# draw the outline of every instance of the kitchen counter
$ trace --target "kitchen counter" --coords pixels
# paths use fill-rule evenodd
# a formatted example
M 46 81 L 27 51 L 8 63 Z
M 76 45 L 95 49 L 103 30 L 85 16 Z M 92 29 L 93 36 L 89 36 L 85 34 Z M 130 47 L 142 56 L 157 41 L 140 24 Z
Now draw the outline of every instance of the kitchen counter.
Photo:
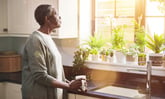
M 115 86 L 123 88 L 136 89 L 134 86 L 126 85 L 121 85 L 111 84 L 105 83 L 101 82 L 103 83 L 97 82 L 93 82 L 89 81 L 88 84 L 88 88 L 87 92 L 72 91 L 69 91 L 69 93 L 78 94 L 88 96 L 95 97 L 103 99 L 135 99 L 133 98 L 128 97 L 124 96 L 123 96 L 112 94 L 110 94 L 106 92 L 104 93 L 105 92 L 101 92 L 95 91 L 102 88 L 103 88 L 107 86 Z M 165 99 L 165 97 L 163 97 L 155 96 L 151 94 L 151 99 Z M 147 94 L 143 91 L 142 93 L 142 90 L 139 90 L 140 95 L 141 94 L 143 94 L 147 96 L 149 95 Z M 136 98 L 139 99 L 150 99 L 148 98 Z
M 69 91 L 69 93 L 71 93 L 83 95 L 87 96 L 96 97 L 103 99 L 130 99 L 127 97 L 117 95 L 104 93 L 100 92 L 96 92 L 95 90 L 102 88 L 106 86 L 114 85 L 115 86 L 128 88 L 137 89 L 137 88 L 142 92 L 143 92 L 145 84 L 145 80 L 140 78 L 146 78 L 142 76 L 144 75 L 129 74 L 121 73 L 118 72 L 117 76 L 118 76 L 115 82 L 113 82 L 110 80 L 114 78 L 111 77 L 114 77 L 114 73 L 109 71 L 92 70 L 93 73 L 92 80 L 88 81 L 88 90 L 89 91 L 85 92 Z M 159 78 L 154 78 L 153 76 L 153 86 L 152 90 L 153 90 L 152 94 L 152 97 L 155 97 L 150 99 L 165 99 L 164 91 L 165 87 L 164 77 Z M 1 82 L 5 81 L 12 82 L 16 83 L 21 84 L 21 70 L 20 72 L 2 73 L 0 73 L 0 80 Z M 66 68 L 66 65 L 64 69 L 65 71 L 66 76 L 70 77 L 69 73 L 70 69 L 71 68 L 67 66 Z M 101 76 L 99 75 L 96 76 L 96 74 L 101 74 Z M 157 91 L 161 90 L 161 93 Z M 103 79 L 104 77 L 105 79 L 105 80 Z M 116 76 L 116 71 L 115 74 Z M 107 75 L 109 76 L 104 76 Z M 142 81 L 144 80 L 144 82 Z M 97 78 L 94 78 L 95 77 Z M 158 82 L 157 80 L 158 79 Z

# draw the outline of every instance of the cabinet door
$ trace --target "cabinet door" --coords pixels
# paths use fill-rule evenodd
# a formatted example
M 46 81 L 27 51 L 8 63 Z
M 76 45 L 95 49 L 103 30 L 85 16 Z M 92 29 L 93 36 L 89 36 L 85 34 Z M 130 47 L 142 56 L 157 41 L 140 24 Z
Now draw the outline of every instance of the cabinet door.
M 34 16 L 34 12 L 37 6 L 41 4 L 55 4 L 55 0 L 8 0 L 8 32 L 11 33 L 15 33 L 19 35 L 26 34 L 31 34 L 31 33 L 39 28 L 39 26 L 35 20 Z
M 0 84 L 0 99 L 5 99 L 5 87 L 3 82 L 1 83 Z
M 14 33 L 17 35 L 31 34 L 31 33 L 39 28 L 39 26 L 35 20 L 34 16 L 34 12 L 37 6 L 41 4 L 50 4 L 56 6 L 54 7 L 58 10 L 60 17 L 61 15 L 62 24 L 60 28 L 55 31 L 52 35 L 53 36 L 57 38 L 70 38 L 77 37 L 78 33 L 78 0 L 8 0 L 7 5 L 8 3 L 8 11 L 7 9 L 8 15 L 8 33 Z
M 74 94 L 69 93 L 68 95 L 68 99 L 76 99 L 76 95 Z
M 7 0 L 0 0 L 0 33 L 4 33 L 8 31 L 4 30 L 7 29 L 7 17 L 6 19 L 7 13 Z
M 92 97 L 81 95 L 76 95 L 76 99 L 101 99 L 99 98 Z
M 27 14 L 28 10 L 27 6 L 28 4 L 28 0 L 8 0 L 7 5 L 8 3 L 8 33 L 26 33 L 27 31 L 28 23 L 27 21 L 28 17 L 28 12 Z
M 62 23 L 60 28 L 56 30 L 56 32 L 52 35 L 58 38 L 62 38 L 77 37 L 78 33 L 78 0 L 58 0 L 58 4 L 56 5 L 58 8 L 57 7 L 58 11 L 58 12 L 61 17 L 61 19 Z
M 6 98 L 4 99 L 22 99 L 21 90 L 21 85 L 20 84 L 10 83 L 6 83 L 6 91 L 5 95 L 6 93 Z
M 39 26 L 35 19 L 34 14 L 36 8 L 41 4 L 49 4 L 54 6 L 56 4 L 56 0 L 34 0 L 36 1 L 32 0 L 29 0 L 28 7 L 28 14 L 29 26 L 28 24 L 29 27 L 28 32 L 31 33 L 39 28 Z

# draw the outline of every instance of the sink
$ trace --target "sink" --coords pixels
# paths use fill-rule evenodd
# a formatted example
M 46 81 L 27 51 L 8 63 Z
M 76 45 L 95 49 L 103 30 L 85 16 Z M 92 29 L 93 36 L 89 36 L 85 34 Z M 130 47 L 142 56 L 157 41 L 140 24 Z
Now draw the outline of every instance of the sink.
M 144 94 L 139 93 L 138 90 L 134 89 L 121 87 L 113 86 L 107 86 L 99 89 L 97 89 L 93 91 L 98 92 L 108 94 L 122 96 L 134 99 L 146 99 L 146 95 Z

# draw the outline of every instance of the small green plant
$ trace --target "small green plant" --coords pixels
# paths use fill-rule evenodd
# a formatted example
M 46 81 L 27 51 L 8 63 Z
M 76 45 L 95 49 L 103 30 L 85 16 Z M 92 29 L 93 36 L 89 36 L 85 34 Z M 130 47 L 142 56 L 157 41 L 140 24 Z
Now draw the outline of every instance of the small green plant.
M 91 48 L 89 49 L 99 49 L 104 46 L 106 42 L 105 39 L 103 39 L 102 35 L 96 33 L 94 36 L 90 36 L 88 40 L 85 40 L 85 44 L 84 42 L 83 45 L 87 45 Z
M 138 65 L 143 65 L 141 66 L 146 65 L 146 54 L 144 53 L 139 53 L 138 56 Z
M 71 75 L 72 73 L 71 78 L 71 79 L 75 79 L 73 78 L 77 75 L 86 75 L 88 80 L 89 78 L 90 80 L 90 72 L 89 68 L 85 65 L 85 59 L 86 61 L 89 55 L 89 49 L 83 48 L 79 48 L 78 50 L 74 52 L 74 56 L 73 67 Z
M 136 21 L 134 21 L 135 29 L 135 43 L 138 47 L 139 52 L 143 52 L 142 53 L 145 51 L 146 41 L 146 32 L 143 26 L 141 26 L 141 17 L 139 17 L 138 22 Z
M 89 49 L 87 49 L 79 48 L 78 50 L 74 52 L 74 57 L 73 66 L 84 66 L 85 60 L 88 58 L 89 54 Z
M 107 51 L 109 54 L 111 58 L 114 54 L 114 50 L 112 48 L 108 48 Z
M 124 48 L 125 46 L 124 33 L 124 28 L 126 28 L 126 25 L 118 25 L 120 26 L 116 26 L 116 27 L 112 29 L 112 41 L 111 39 L 112 44 L 112 48 L 116 50 L 120 50 Z
M 146 57 L 146 54 L 144 53 L 140 53 L 139 52 L 138 57 Z
M 103 48 L 102 50 L 101 48 L 100 54 L 103 55 L 108 56 L 109 55 L 109 51 L 108 50 Z
M 147 40 L 147 47 L 155 53 L 159 53 L 163 51 L 164 49 L 165 51 L 165 46 L 164 45 L 165 41 L 164 36 L 163 34 L 159 35 L 155 33 L 154 34 L 153 38 L 151 35 L 147 35 L 147 36 L 149 40 L 148 42 Z
M 126 53 L 127 55 L 131 55 L 135 57 L 136 56 L 138 55 L 139 51 L 138 50 L 138 46 L 134 44 L 135 45 L 130 46 L 127 51 Z
M 97 48 L 93 48 L 89 50 L 89 53 L 93 55 L 97 55 L 99 52 Z

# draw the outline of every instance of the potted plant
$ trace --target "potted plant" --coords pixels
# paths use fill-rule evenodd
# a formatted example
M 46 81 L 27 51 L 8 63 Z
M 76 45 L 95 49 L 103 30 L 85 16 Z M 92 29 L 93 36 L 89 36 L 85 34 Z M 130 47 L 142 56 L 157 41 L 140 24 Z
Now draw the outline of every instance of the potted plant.
M 142 20 L 141 15 L 138 19 L 138 23 L 137 21 L 134 21 L 135 31 L 135 43 L 138 48 L 139 53 L 138 54 L 138 65 L 146 65 L 146 55 L 145 51 L 146 41 L 146 33 L 145 29 L 141 24 L 141 18 Z
M 126 54 L 126 61 L 130 63 L 134 63 L 133 62 L 135 63 L 136 62 L 138 57 L 137 58 L 139 51 L 138 50 L 138 46 L 134 44 L 135 45 L 130 46 L 127 51 Z
M 107 50 L 109 62 L 113 62 L 114 58 L 114 50 L 112 48 L 108 48 Z
M 139 53 L 138 56 L 138 64 L 139 66 L 143 66 L 146 65 L 146 54 L 144 53 Z
M 100 56 L 102 60 L 103 61 L 108 61 L 109 51 L 107 49 L 103 48 L 103 50 L 102 48 L 100 52 Z
M 98 57 L 99 51 L 101 48 L 102 47 L 104 46 L 106 42 L 105 39 L 102 38 L 102 35 L 98 34 L 93 35 L 95 36 L 90 36 L 88 40 L 84 40 L 86 41 L 81 45 L 85 45 L 89 48 L 90 52 L 91 59 L 94 61 L 98 61 L 98 59 L 99 55 Z
M 97 34 L 97 32 L 94 36 L 90 36 L 88 40 L 84 40 L 86 41 L 82 44 L 85 45 L 87 45 L 90 49 L 97 48 L 98 50 L 105 45 L 106 42 L 105 39 L 104 40 L 101 34 Z
M 88 79 L 89 77 L 90 79 L 90 71 L 86 65 L 85 64 L 85 59 L 86 61 L 89 55 L 89 50 L 88 49 L 80 48 L 78 50 L 74 52 L 73 68 L 72 71 L 72 78 L 73 80 L 75 76 L 78 75 L 86 75 Z
M 99 52 L 97 48 L 93 48 L 89 50 L 89 51 L 91 58 L 92 61 L 98 61 L 99 57 L 98 53 L 99 55 Z
M 148 42 L 147 40 L 147 48 L 148 48 L 154 52 L 155 53 L 150 53 L 149 56 L 149 60 L 152 60 L 152 65 L 155 66 L 161 66 L 163 62 L 163 54 L 160 53 L 164 50 L 165 50 L 165 46 L 164 45 L 165 42 L 164 35 L 162 34 L 159 35 L 155 33 L 154 34 L 153 38 L 151 35 L 147 35 L 147 36 L 149 40 Z
M 124 32 L 124 28 L 126 28 L 126 25 L 118 25 L 120 26 L 116 26 L 116 27 L 112 29 L 112 37 L 111 41 L 112 43 L 112 47 L 115 51 L 114 52 L 114 62 L 117 63 L 125 63 L 125 47 Z

